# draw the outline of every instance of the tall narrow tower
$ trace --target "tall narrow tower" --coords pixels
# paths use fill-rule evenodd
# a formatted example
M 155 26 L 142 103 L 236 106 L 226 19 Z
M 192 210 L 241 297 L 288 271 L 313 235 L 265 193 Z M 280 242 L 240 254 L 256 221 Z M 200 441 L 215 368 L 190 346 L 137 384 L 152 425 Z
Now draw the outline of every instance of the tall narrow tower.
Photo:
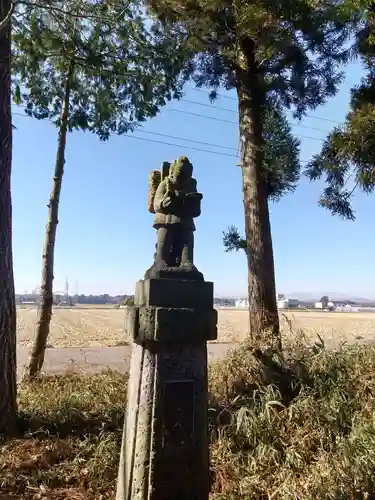
M 66 303 L 68 303 L 69 295 L 69 285 L 68 276 L 66 276 L 65 287 L 65 297 Z

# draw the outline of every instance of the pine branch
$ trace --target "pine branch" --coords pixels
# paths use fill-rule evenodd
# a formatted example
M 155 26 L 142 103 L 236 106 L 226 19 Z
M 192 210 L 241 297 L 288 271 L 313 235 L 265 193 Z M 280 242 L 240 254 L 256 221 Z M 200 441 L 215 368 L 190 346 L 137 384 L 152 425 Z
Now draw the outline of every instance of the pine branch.
M 22 0 L 18 0 L 15 5 L 23 5 L 35 8 L 38 8 L 50 11 L 50 12 L 54 12 L 63 14 L 64 16 L 68 16 L 73 18 L 80 19 L 96 21 L 105 21 L 106 19 L 105 17 L 87 13 L 78 13 L 74 10 L 65 10 L 59 7 L 54 6 L 52 0 L 47 0 L 45 4 L 32 1 Z M 110 18 L 107 18 L 108 21 Z
M 222 233 L 223 237 L 223 241 L 224 247 L 226 252 L 230 252 L 235 251 L 244 250 L 245 253 L 247 253 L 247 243 L 245 239 L 240 236 L 238 229 L 234 226 L 230 226 L 227 232 Z

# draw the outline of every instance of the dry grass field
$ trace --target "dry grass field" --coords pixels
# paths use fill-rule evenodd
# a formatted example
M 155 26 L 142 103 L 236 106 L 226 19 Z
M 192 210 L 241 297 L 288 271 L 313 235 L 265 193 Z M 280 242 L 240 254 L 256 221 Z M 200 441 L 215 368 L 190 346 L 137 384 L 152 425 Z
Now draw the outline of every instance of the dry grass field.
M 50 347 L 66 347 L 109 346 L 118 345 L 129 340 L 124 337 L 123 324 L 124 310 L 111 307 L 100 308 L 88 307 L 87 308 L 55 309 L 53 316 L 50 335 L 48 341 Z M 281 315 L 282 331 L 285 336 L 295 335 L 299 330 L 303 330 L 308 339 L 313 341 L 318 340 L 317 332 L 328 346 L 336 346 L 344 342 L 371 342 L 375 340 L 375 313 L 338 313 L 297 311 Z M 222 309 L 219 312 L 219 329 L 218 342 L 225 342 L 240 341 L 244 339 L 248 330 L 248 318 L 246 310 Z M 19 345 L 28 346 L 31 342 L 34 334 L 37 309 L 31 308 L 17 308 L 17 339 Z

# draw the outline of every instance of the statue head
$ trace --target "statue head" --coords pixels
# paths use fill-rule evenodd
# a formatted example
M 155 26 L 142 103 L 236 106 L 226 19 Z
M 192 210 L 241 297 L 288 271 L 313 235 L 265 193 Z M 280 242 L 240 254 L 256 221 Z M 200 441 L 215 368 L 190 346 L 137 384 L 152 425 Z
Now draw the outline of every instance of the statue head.
M 183 156 L 171 163 L 169 173 L 169 177 L 173 183 L 181 186 L 191 179 L 193 171 L 193 166 L 187 157 Z

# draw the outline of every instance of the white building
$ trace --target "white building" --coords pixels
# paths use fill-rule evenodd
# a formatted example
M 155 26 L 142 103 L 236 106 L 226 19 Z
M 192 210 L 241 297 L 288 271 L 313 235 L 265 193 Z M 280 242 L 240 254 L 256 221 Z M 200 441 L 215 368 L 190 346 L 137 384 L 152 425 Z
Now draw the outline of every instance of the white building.
M 334 308 L 334 303 L 330 301 L 329 301 L 326 308 L 323 307 L 323 303 L 321 302 L 316 302 L 315 305 L 315 309 L 323 310 L 333 310 Z
M 354 307 L 348 304 L 347 304 L 343 306 L 339 306 L 335 308 L 335 311 L 338 312 L 360 312 L 360 308 L 358 307 Z
M 235 305 L 236 308 L 240 308 L 244 309 L 249 307 L 248 302 L 248 300 L 244 299 L 239 299 L 241 300 L 236 300 Z

